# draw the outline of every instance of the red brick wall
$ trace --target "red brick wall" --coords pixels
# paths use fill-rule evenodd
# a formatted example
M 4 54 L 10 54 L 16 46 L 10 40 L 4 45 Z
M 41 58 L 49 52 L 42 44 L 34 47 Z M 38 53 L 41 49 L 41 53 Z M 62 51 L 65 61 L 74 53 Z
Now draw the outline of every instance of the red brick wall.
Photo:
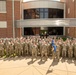
M 75 6 L 73 0 L 66 0 L 66 17 L 69 18 L 74 18 L 75 16 L 75 9 L 74 11 Z M 68 9 L 70 9 L 70 12 L 68 14 Z
M 70 27 L 66 27 L 65 30 L 65 35 L 68 36 L 72 37 L 76 37 L 76 27 Z M 68 32 L 68 28 L 69 28 L 69 34 Z
M 75 1 L 74 3 L 73 1 L 73 0 L 67 0 L 66 1 L 66 18 L 76 18 L 75 16 L 76 14 L 76 5 L 76 0 L 74 0 Z M 76 37 L 76 29 L 75 31 L 76 28 L 74 27 L 68 27 L 70 28 L 69 31 L 69 35 L 67 32 L 68 32 L 68 28 L 66 28 L 66 32 L 65 34 L 68 36 L 75 37 Z M 68 8 L 70 8 L 70 13 L 68 15 Z
M 15 13 L 15 20 L 20 20 L 20 1 L 15 1 L 14 5 L 15 4 L 14 12 L 15 10 L 14 15 Z
M 22 35 L 22 28 L 17 28 L 15 29 L 16 31 L 16 35 L 15 33 L 16 37 L 21 37 Z
M 7 4 L 6 8 L 7 12 L 7 37 L 13 37 L 13 27 L 12 14 L 12 1 L 7 0 L 6 6 Z M 14 20 L 17 21 L 15 20 L 20 20 L 20 1 L 15 1 L 14 4 Z M 20 37 L 20 29 L 16 28 L 18 29 L 15 29 L 15 37 Z
M 76 0 L 75 1 L 75 19 L 76 17 Z
M 68 35 L 72 37 L 75 37 L 75 27 L 69 27 L 69 34 Z
M 0 21 L 6 21 L 6 13 L 0 13 Z
M 15 4 L 14 8 L 15 6 L 14 11 L 15 17 L 14 15 L 15 20 L 20 20 L 20 1 L 15 1 L 14 6 Z M 22 29 L 18 28 L 16 28 L 15 31 L 15 35 L 16 37 L 20 37 L 22 33 Z
M 7 37 L 7 28 L 0 28 L 0 38 L 4 38 Z M 0 21 L 6 21 L 6 13 L 0 13 Z
M 13 27 L 12 22 L 12 1 L 6 1 L 6 5 L 7 15 L 7 37 L 10 37 L 8 38 L 13 37 L 13 29 L 12 25 Z
M 76 37 L 76 27 L 70 27 L 66 27 L 65 30 L 65 35 L 68 36 L 72 37 Z M 68 32 L 68 28 L 69 28 L 69 34 Z
M 0 28 L 0 38 L 6 38 L 7 36 L 6 31 L 7 33 L 7 29 L 5 28 Z
M 0 28 L 0 38 L 6 38 L 7 36 L 7 28 Z M 6 13 L 0 13 L 0 21 L 6 21 Z

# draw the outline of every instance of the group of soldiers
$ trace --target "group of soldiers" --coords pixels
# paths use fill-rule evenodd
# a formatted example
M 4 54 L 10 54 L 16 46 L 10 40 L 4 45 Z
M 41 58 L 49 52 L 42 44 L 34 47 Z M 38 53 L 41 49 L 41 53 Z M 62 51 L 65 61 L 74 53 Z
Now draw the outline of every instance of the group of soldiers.
M 7 56 L 24 56 L 31 55 L 32 57 L 32 62 L 33 60 L 33 59 L 38 57 L 39 56 L 40 56 L 42 61 L 44 57 L 46 61 L 48 57 L 48 56 L 52 56 L 53 59 L 55 59 L 55 58 L 59 60 L 60 57 L 66 58 L 64 57 L 72 58 L 72 57 L 76 58 L 76 39 L 69 39 L 67 38 L 65 42 L 62 38 L 57 38 L 56 40 L 56 37 L 52 38 L 53 37 L 49 37 L 45 38 L 47 37 L 42 38 L 39 36 L 26 36 L 28 37 L 14 38 L 9 38 L 11 39 L 7 38 L 5 39 L 1 38 L 0 41 L 0 57 Z

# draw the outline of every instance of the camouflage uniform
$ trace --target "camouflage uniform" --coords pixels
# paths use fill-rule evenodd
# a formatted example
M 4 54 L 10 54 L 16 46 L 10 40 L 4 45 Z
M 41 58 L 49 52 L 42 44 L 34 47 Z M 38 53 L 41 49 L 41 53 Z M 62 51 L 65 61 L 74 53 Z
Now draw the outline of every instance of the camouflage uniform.
M 23 54 L 25 54 L 23 55 L 28 54 L 28 43 L 26 41 L 24 44 Z
M 73 57 L 73 45 L 71 43 L 68 47 L 68 57 L 71 58 Z
M 52 55 L 53 53 L 52 57 L 54 61 L 56 58 L 59 62 L 60 54 L 60 45 L 58 43 L 57 46 L 54 42 L 54 45 L 52 47 Z
M 74 56 L 76 59 L 76 42 L 74 45 Z
M 40 54 L 41 56 L 42 45 L 41 41 L 39 41 L 38 50 L 38 54 Z
M 31 51 L 32 47 L 32 43 L 30 41 L 28 44 L 28 52 L 31 56 L 32 53 L 32 49 Z
M 67 49 L 65 44 L 63 44 L 62 47 L 62 57 L 66 57 L 66 53 Z
M 18 50 L 18 56 L 21 56 L 23 52 L 23 45 L 19 42 L 17 46 Z
M 12 43 L 10 43 L 8 47 L 8 51 L 9 55 L 15 54 L 14 53 L 14 48 Z
M 63 46 L 62 48 L 62 42 L 59 43 L 60 47 L 60 58 L 62 55 L 62 50 Z
M 17 56 L 18 54 L 18 44 L 17 40 L 14 44 L 14 52 Z
M 4 45 L 1 41 L 0 46 L 0 56 L 4 56 Z
M 47 44 L 47 54 L 50 55 L 51 53 L 51 46 L 49 42 Z
M 4 46 L 5 52 L 7 57 L 8 55 L 9 57 L 9 41 L 5 41 Z
M 32 48 L 31 46 L 32 50 L 31 48 L 32 52 L 32 60 L 33 62 L 33 58 L 36 57 L 37 59 L 37 54 L 38 48 L 36 44 L 32 44 Z
M 47 54 L 47 46 L 48 45 L 44 44 L 40 47 L 42 47 L 41 50 L 41 62 L 44 55 L 45 55 L 46 61 L 48 57 Z
M 57 55 L 56 57 L 59 61 L 60 55 L 60 46 L 61 45 L 57 44 L 57 48 L 56 53 Z

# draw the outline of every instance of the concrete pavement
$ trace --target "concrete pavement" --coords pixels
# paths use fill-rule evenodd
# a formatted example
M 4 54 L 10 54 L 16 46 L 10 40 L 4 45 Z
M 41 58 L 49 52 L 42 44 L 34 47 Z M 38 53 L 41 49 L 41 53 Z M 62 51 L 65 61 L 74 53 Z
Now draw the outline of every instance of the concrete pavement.
M 43 60 L 44 61 L 40 61 L 40 57 L 39 56 L 37 60 L 34 60 L 34 62 L 31 61 L 31 57 L 16 57 L 12 58 L 14 57 L 10 58 L 11 57 L 7 58 L 0 58 L 0 75 L 76 75 L 76 60 L 65 59 L 65 60 L 61 58 L 59 61 L 60 62 L 54 61 L 52 61 L 54 60 L 50 58 L 49 57 L 47 61 Z

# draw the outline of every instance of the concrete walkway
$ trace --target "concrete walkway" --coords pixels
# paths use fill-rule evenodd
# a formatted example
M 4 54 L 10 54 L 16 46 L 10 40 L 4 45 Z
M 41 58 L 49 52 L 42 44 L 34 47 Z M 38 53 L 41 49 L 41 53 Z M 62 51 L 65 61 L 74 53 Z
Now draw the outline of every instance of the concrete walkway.
M 67 59 L 63 60 L 65 59 L 60 59 L 59 62 L 55 61 L 54 61 L 50 58 L 49 57 L 47 61 L 42 60 L 44 61 L 40 61 L 40 56 L 36 61 L 35 59 L 33 63 L 31 60 L 31 57 L 15 57 L 13 58 L 4 58 L 6 59 L 0 58 L 0 75 L 76 75 L 76 60 L 69 60 Z

